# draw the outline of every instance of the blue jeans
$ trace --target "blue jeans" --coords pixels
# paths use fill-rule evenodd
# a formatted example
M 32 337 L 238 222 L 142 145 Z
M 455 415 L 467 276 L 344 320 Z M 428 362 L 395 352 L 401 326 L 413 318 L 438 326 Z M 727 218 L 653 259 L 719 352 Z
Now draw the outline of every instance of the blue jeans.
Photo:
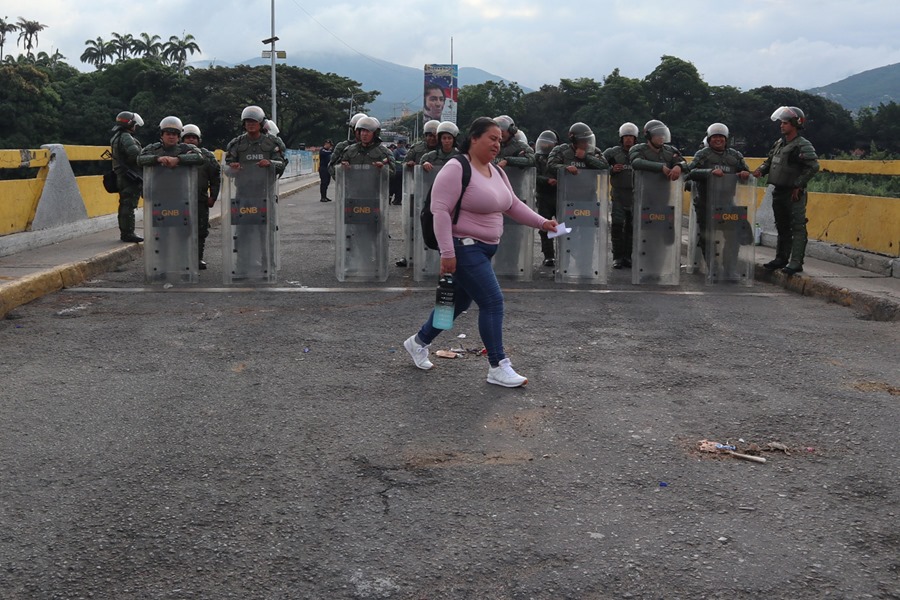
M 466 246 L 454 239 L 457 264 L 454 276 L 456 291 L 454 318 L 469 308 L 473 300 L 479 306 L 478 326 L 480 335 L 487 351 L 489 361 L 492 366 L 497 366 L 505 357 L 502 338 L 502 328 L 504 308 L 503 295 L 491 264 L 491 259 L 497 250 L 498 245 L 479 242 Z M 444 330 L 433 328 L 433 311 L 418 333 L 419 342 L 428 345 Z

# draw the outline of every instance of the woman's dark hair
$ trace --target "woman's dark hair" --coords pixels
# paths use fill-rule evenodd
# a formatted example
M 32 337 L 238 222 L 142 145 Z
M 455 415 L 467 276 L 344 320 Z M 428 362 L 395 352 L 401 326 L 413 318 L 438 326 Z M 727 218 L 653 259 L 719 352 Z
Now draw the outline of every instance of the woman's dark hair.
M 471 140 L 482 136 L 486 131 L 492 127 L 499 127 L 497 123 L 490 117 L 479 117 L 474 120 L 469 127 L 468 131 L 464 140 L 459 145 L 459 149 L 461 153 L 468 153 L 471 144 Z

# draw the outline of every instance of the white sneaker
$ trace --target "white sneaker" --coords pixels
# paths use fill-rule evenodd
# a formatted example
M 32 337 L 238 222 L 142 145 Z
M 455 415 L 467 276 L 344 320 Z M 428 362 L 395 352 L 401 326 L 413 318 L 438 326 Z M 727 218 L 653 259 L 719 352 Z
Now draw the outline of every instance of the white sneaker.
M 404 347 L 412 358 L 415 364 L 419 369 L 428 370 L 432 368 L 433 366 L 429 359 L 429 346 L 422 346 L 416 342 L 416 335 L 414 334 L 403 343 Z
M 517 387 L 524 386 L 528 382 L 527 378 L 520 375 L 515 372 L 512 367 L 509 359 L 505 358 L 499 362 L 498 367 L 490 367 L 488 372 L 487 381 L 489 383 L 506 387 Z

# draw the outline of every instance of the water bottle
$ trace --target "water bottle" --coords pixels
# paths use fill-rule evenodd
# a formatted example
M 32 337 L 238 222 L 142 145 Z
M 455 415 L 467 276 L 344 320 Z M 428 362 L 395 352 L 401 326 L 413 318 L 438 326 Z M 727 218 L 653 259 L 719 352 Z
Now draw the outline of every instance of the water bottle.
M 760 224 L 756 223 L 754 227 L 754 244 L 758 246 L 762 244 L 762 230 Z
M 451 329 L 453 324 L 455 307 L 455 286 L 452 274 L 445 274 L 440 278 L 439 283 L 436 289 L 436 297 L 432 323 L 435 328 L 445 330 Z

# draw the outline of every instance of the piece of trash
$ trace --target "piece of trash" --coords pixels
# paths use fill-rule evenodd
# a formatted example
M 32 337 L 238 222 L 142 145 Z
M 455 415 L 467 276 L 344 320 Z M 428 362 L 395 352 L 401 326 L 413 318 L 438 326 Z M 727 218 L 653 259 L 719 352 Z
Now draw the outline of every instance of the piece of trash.
M 167 283 L 163 285 L 163 289 L 169 289 L 175 286 L 172 285 L 174 284 L 168 283 Z
M 458 354 L 454 352 L 443 350 L 439 350 L 435 352 L 438 357 L 452 359 L 457 358 Z
M 719 537 L 717 541 L 721 542 L 722 543 L 726 543 L 730 540 L 727 537 L 723 536 L 721 537 Z
M 755 507 L 747 506 L 738 506 L 739 511 L 740 510 L 747 511 L 755 511 L 756 509 Z
M 451 352 L 455 352 L 460 354 L 464 354 L 466 352 L 465 349 L 461 348 L 451 348 L 450 350 Z
M 767 463 L 766 459 L 762 457 L 749 455 L 736 452 L 725 445 L 703 439 L 698 444 L 698 449 L 703 452 L 707 452 L 714 453 L 723 452 L 740 459 L 758 463 Z
M 467 337 L 466 334 L 462 333 L 458 335 L 457 338 L 461 339 L 465 339 Z
M 779 442 L 770 442 L 766 444 L 760 449 L 765 450 L 776 450 L 784 452 L 786 454 L 790 454 L 790 450 L 788 446 Z
M 310 352 L 310 348 L 306 347 L 303 348 L 303 353 L 308 353 Z
M 668 483 L 663 481 L 660 481 L 659 483 L 659 487 L 668 487 Z
M 736 447 L 732 445 L 728 445 L 717 443 L 716 444 L 716 448 L 722 450 L 736 450 Z

